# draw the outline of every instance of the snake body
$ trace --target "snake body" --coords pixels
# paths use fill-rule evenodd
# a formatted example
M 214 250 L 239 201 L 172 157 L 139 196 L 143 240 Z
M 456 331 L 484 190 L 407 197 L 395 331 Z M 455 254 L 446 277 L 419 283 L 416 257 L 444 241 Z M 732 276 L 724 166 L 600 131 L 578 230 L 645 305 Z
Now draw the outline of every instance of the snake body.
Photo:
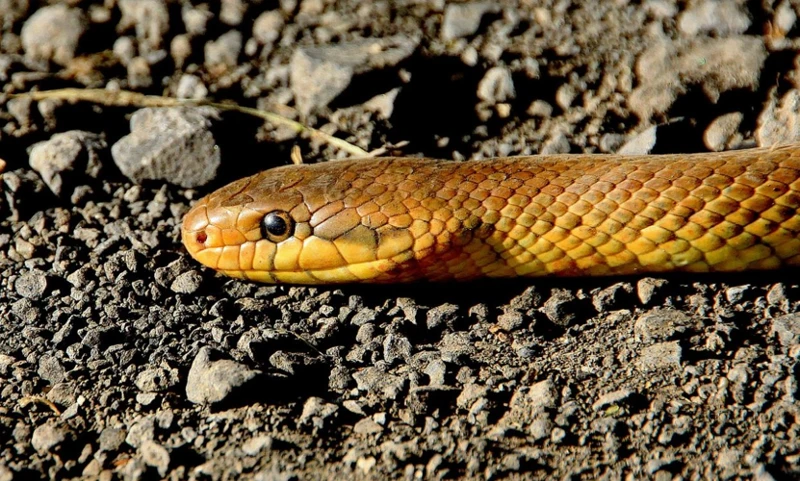
M 321 283 L 465 280 L 483 277 L 617 275 L 678 271 L 717 272 L 768 269 L 800 264 L 800 145 L 719 153 L 644 156 L 578 155 L 497 158 L 488 160 L 457 162 L 415 158 L 394 158 L 347 160 L 275 168 L 235 182 L 205 197 L 186 215 L 182 231 L 183 241 L 190 254 L 201 263 L 231 276 L 272 283 L 316 284 Z

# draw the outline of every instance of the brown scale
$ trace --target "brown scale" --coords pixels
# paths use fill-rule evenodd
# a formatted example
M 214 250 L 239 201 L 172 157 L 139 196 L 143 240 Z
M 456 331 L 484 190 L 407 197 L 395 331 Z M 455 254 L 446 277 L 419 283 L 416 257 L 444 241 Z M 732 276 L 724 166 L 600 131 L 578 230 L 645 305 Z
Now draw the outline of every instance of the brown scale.
M 672 271 L 705 272 L 776 268 L 800 263 L 800 159 L 794 146 L 723 153 L 626 157 L 611 155 L 566 155 L 453 162 L 408 158 L 338 161 L 273 169 L 231 184 L 199 201 L 183 220 L 183 241 L 193 258 L 228 275 L 267 282 L 305 283 L 356 282 L 393 282 L 523 276 L 635 274 Z M 266 230 L 262 225 L 267 217 L 278 223 Z

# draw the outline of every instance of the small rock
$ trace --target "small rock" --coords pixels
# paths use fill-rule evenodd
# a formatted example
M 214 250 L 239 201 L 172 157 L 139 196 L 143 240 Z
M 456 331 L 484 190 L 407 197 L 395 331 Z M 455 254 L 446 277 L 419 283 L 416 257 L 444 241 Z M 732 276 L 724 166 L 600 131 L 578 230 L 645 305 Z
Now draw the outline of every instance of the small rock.
M 592 406 L 593 410 L 599 411 L 609 406 L 621 403 L 631 396 L 634 392 L 630 389 L 622 389 L 602 395 Z
M 777 337 L 781 345 L 787 347 L 800 343 L 800 314 L 795 313 L 779 317 L 772 320 L 770 334 Z
M 146 393 L 155 392 L 165 392 L 178 383 L 178 370 L 173 368 L 163 367 L 158 367 L 148 367 L 136 376 L 135 384 L 139 390 Z
M 169 31 L 170 23 L 169 13 L 165 2 L 161 0 L 119 0 L 117 4 L 121 13 L 121 18 L 117 26 L 118 32 L 123 32 L 133 27 L 135 31 L 140 53 L 146 54 L 161 48 L 163 43 L 163 37 Z
M 45 62 L 52 61 L 60 65 L 65 66 L 75 57 L 79 41 L 88 26 L 82 11 L 62 3 L 52 5 L 42 7 L 30 16 L 22 27 L 21 38 L 26 57 L 30 60 L 36 62 Z
M 100 159 L 101 153 L 108 147 L 101 136 L 89 132 L 79 131 L 71 131 L 53 135 L 49 140 L 34 144 L 30 150 L 29 161 L 31 168 L 38 172 L 46 184 L 55 195 L 71 195 L 75 187 L 85 183 L 85 177 L 96 179 L 101 172 L 102 164 Z
M 247 4 L 241 0 L 221 0 L 219 18 L 222 23 L 232 26 L 237 26 L 242 23 L 244 15 L 247 10 Z
M 552 427 L 552 423 L 547 414 L 541 413 L 534 419 L 529 428 L 529 432 L 534 441 L 538 441 L 550 437 Z
M 746 285 L 733 286 L 726 289 L 725 292 L 726 299 L 733 304 L 738 303 L 748 297 L 748 293 L 753 293 L 753 287 L 748 284 L 744 284 Z
M 670 339 L 676 334 L 685 331 L 688 326 L 692 324 L 691 318 L 684 313 L 673 309 L 665 308 L 663 309 L 655 309 L 641 315 L 636 321 L 634 325 L 634 332 L 637 340 L 645 342 L 662 341 Z
M 122 444 L 125 441 L 127 434 L 123 429 L 109 427 L 104 429 L 100 434 L 98 441 L 99 450 L 111 452 L 116 451 Z
M 409 57 L 416 49 L 420 38 L 409 38 L 407 35 L 364 40 L 320 47 L 306 47 L 297 49 L 290 60 L 290 85 L 298 110 L 302 116 L 308 116 L 312 111 L 323 109 L 349 86 L 354 74 L 395 66 L 401 61 Z
M 571 291 L 564 289 L 553 289 L 550 297 L 539 310 L 553 323 L 560 326 L 569 326 L 576 320 L 582 307 L 581 301 L 577 299 Z
M 153 80 L 150 65 L 146 58 L 140 56 L 136 56 L 127 63 L 127 79 L 131 88 L 140 89 L 147 88 L 153 85 Z
M 427 365 L 424 371 L 428 376 L 430 381 L 429 385 L 445 385 L 446 381 L 447 365 L 440 359 L 434 359 Z
M 661 293 L 668 284 L 668 280 L 647 277 L 640 279 L 637 283 L 637 294 L 641 302 L 646 305 L 650 303 Z
M 224 66 L 230 69 L 235 68 L 238 63 L 239 54 L 241 54 L 243 42 L 241 32 L 236 30 L 232 30 L 220 36 L 216 41 L 208 41 L 205 45 L 204 53 L 205 55 L 205 65 L 209 68 Z
M 492 105 L 514 99 L 516 95 L 513 79 L 509 70 L 503 67 L 494 67 L 489 69 L 479 83 L 477 93 L 478 98 Z
M 263 451 L 270 451 L 272 448 L 274 440 L 271 436 L 265 435 L 259 435 L 251 438 L 242 444 L 242 451 L 249 456 L 257 456 Z
M 242 364 L 231 360 L 225 360 L 211 361 L 211 349 L 204 347 L 199 350 L 194 360 L 188 374 L 186 389 L 187 399 L 196 404 L 209 404 L 218 403 L 224 400 L 236 389 L 261 374 L 261 371 L 253 370 Z
M 436 329 L 446 324 L 449 325 L 455 322 L 459 317 L 459 306 L 455 304 L 447 303 L 435 307 L 429 310 L 426 315 L 426 327 L 431 330 Z
M 715 0 L 713 1 L 704 1 L 695 3 L 693 7 L 688 9 L 682 13 L 678 20 L 678 27 L 684 35 L 695 36 L 700 33 L 711 34 L 720 37 L 732 36 L 742 34 L 751 26 L 751 20 L 744 6 L 733 0 Z
M 168 470 L 170 462 L 170 456 L 168 452 L 164 447 L 152 440 L 146 440 L 141 445 L 139 449 L 139 454 L 146 465 L 156 468 L 160 476 L 164 478 Z
M 412 346 L 409 340 L 405 337 L 398 334 L 391 333 L 385 336 L 383 344 L 384 354 L 384 359 L 390 366 L 396 362 L 408 359 L 411 355 Z
M 556 408 L 557 398 L 557 394 L 555 386 L 552 380 L 547 379 L 531 385 L 526 396 L 530 402 L 529 404 L 532 411 L 551 409 Z
M 779 98 L 775 94 L 769 95 L 766 106 L 758 118 L 755 135 L 759 145 L 766 146 L 775 145 L 797 141 L 800 137 L 800 91 L 791 88 L 783 97 Z
M 140 182 L 144 180 L 159 180 L 168 181 L 183 187 L 192 188 L 202 186 L 214 179 L 220 164 L 220 153 L 210 129 L 210 119 L 216 116 L 215 111 L 203 108 L 147 108 L 136 111 L 131 118 L 131 133 L 114 144 L 111 150 L 114 161 L 123 173 L 134 182 Z
M 525 318 L 521 312 L 514 310 L 509 311 L 505 312 L 497 317 L 497 325 L 505 331 L 510 332 L 519 329 L 524 323 Z
M 53 385 L 60 383 L 66 378 L 66 370 L 56 357 L 45 355 L 40 358 L 39 362 L 38 373 L 41 378 Z
M 201 274 L 196 270 L 190 270 L 177 276 L 171 284 L 170 288 L 173 292 L 181 294 L 194 294 L 199 288 L 203 279 Z
M 718 117 L 711 122 L 704 133 L 703 139 L 706 146 L 713 151 L 719 151 L 735 149 L 740 146 L 744 136 L 739 132 L 739 128 L 745 116 L 740 112 L 733 112 Z
M 47 276 L 42 272 L 37 270 L 33 270 L 24 273 L 17 278 L 14 284 L 15 292 L 19 295 L 27 299 L 38 300 L 42 299 L 47 289 L 48 283 Z
M 253 36 L 261 45 L 271 44 L 279 38 L 284 25 L 284 16 L 278 9 L 261 13 L 256 19 L 253 24 Z
M 623 155 L 643 155 L 650 154 L 657 140 L 657 126 L 655 125 L 639 133 L 629 140 L 619 149 L 618 154 Z
M 327 422 L 334 417 L 338 411 L 339 407 L 335 404 L 327 403 L 321 398 L 317 397 L 310 397 L 304 405 L 303 410 L 298 421 L 298 426 L 310 425 L 317 429 L 322 429 Z
M 615 309 L 615 307 L 621 304 L 630 304 L 633 291 L 633 286 L 627 282 L 620 282 L 601 290 L 593 295 L 592 302 L 596 310 L 600 313 Z
M 31 440 L 31 444 L 34 449 L 41 454 L 45 454 L 57 450 L 60 444 L 67 440 L 69 432 L 66 428 L 51 422 L 48 422 L 36 428 L 33 433 Z
M 496 12 L 500 7 L 492 2 L 471 2 L 469 3 L 458 4 L 452 3 L 446 6 L 444 13 L 441 30 L 441 36 L 444 41 L 450 41 L 459 38 L 474 35 L 480 26 L 483 16 L 487 13 Z
M 383 427 L 377 423 L 370 417 L 366 417 L 361 419 L 354 425 L 353 430 L 356 434 L 367 435 L 380 433 L 383 431 Z
M 180 99 L 186 99 L 201 100 L 206 98 L 208 94 L 208 89 L 203 82 L 197 75 L 185 74 L 181 76 L 176 89 L 176 97 Z
M 637 367 L 643 371 L 652 371 L 657 369 L 670 367 L 675 368 L 679 367 L 682 359 L 682 349 L 677 341 L 664 342 L 651 345 L 644 347 L 637 361 Z

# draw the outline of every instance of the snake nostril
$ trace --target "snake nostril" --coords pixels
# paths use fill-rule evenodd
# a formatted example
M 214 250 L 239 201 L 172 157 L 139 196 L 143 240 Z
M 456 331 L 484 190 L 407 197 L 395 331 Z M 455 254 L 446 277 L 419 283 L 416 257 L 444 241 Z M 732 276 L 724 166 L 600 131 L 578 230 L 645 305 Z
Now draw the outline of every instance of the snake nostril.
M 201 244 L 203 244 L 207 241 L 208 237 L 206 233 L 207 232 L 202 231 L 204 232 L 199 232 L 196 237 L 197 242 Z

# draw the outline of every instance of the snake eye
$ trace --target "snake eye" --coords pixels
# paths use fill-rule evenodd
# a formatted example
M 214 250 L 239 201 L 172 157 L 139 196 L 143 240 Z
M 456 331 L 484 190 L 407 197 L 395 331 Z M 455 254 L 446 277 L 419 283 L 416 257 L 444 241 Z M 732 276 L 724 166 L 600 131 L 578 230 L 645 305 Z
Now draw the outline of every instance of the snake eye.
M 276 243 L 284 240 L 291 235 L 293 228 L 293 221 L 287 212 L 281 211 L 272 211 L 264 216 L 261 222 L 261 232 L 262 236 Z

